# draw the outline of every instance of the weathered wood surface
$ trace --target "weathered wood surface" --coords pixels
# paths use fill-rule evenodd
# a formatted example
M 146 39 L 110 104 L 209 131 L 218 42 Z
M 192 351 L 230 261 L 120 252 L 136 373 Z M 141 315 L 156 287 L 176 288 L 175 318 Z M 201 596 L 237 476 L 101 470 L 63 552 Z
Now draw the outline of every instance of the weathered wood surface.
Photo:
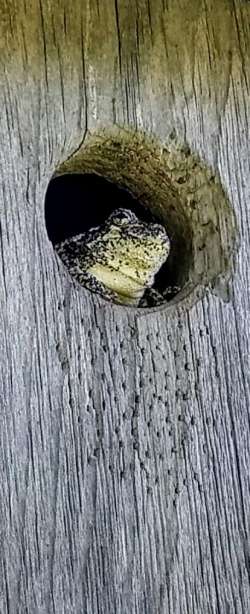
M 249 197 L 249 97 L 250 3 L 201 0 L 82 0 L 49 2 L 0 0 L 1 113 L 0 118 L 1 259 L 0 270 L 0 393 L 1 397 L 0 430 L 0 528 L 1 534 L 0 613 L 98 613 L 245 614 L 250 611 L 249 472 L 250 451 L 249 416 Z M 169 315 L 163 311 L 147 315 L 112 306 L 72 284 L 58 262 L 47 237 L 44 219 L 44 194 L 55 167 L 82 144 L 86 134 L 115 124 L 151 133 L 164 144 L 172 130 L 219 173 L 237 215 L 240 245 L 229 303 L 210 292 L 190 310 L 180 309 Z

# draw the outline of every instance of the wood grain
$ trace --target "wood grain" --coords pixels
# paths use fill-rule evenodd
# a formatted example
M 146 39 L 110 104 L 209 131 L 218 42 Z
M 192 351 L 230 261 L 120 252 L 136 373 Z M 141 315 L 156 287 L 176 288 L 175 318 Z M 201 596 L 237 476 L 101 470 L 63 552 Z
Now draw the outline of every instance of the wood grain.
M 0 139 L 0 224 L 0 357 L 1 440 L 0 447 L 0 613 L 173 614 L 245 614 L 250 610 L 249 483 L 249 342 L 250 338 L 249 297 L 249 82 L 250 4 L 244 1 L 180 0 L 60 0 L 39 2 L 35 0 L 0 0 Z M 46 232 L 44 213 L 45 190 L 56 168 L 83 145 L 87 134 L 115 126 L 153 135 L 164 146 L 173 130 L 179 143 L 185 143 L 219 174 L 237 217 L 240 245 L 228 304 L 208 290 L 202 300 L 188 310 L 180 306 L 171 314 L 164 311 L 149 313 L 112 306 L 73 283 L 57 259 Z

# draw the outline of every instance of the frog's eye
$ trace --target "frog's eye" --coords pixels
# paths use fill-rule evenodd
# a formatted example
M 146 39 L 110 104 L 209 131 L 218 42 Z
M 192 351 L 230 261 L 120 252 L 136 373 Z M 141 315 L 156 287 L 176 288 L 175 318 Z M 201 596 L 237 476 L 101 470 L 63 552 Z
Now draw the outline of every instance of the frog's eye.
M 126 226 L 129 224 L 137 222 L 137 219 L 135 214 L 130 210 L 121 208 L 114 211 L 112 213 L 109 218 L 109 222 L 110 221 L 114 224 L 120 226 Z
M 170 243 L 167 234 L 166 230 L 162 225 L 155 223 L 153 223 L 148 226 L 150 231 L 152 235 L 157 237 L 162 240 L 163 240 L 167 243 Z

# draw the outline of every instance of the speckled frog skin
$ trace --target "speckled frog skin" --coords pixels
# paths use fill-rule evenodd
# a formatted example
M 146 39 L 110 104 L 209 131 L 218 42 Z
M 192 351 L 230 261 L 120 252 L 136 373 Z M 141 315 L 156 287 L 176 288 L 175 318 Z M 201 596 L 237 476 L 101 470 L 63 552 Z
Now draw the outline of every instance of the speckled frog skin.
M 66 240 L 55 246 L 56 251 L 74 278 L 83 285 L 92 291 L 102 295 L 106 299 L 120 304 L 136 306 L 146 306 L 144 296 L 153 285 L 155 276 L 168 256 L 170 248 L 170 242 L 164 227 L 159 224 L 140 221 L 132 211 L 124 209 L 118 209 L 113 211 L 104 224 L 89 231 Z M 158 293 L 152 290 L 155 296 L 157 304 Z

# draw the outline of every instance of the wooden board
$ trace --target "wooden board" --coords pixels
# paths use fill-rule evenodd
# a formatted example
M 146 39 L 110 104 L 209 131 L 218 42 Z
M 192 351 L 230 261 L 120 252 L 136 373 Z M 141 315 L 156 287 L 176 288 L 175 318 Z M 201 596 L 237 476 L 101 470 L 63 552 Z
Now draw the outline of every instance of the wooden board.
M 249 478 L 249 330 L 249 92 L 250 6 L 247 1 L 177 0 L 85 0 L 65 1 L 0 0 L 0 138 L 0 246 L 1 250 L 0 273 L 0 439 L 0 613 L 163 614 L 245 614 L 250 611 Z M 185 143 L 218 173 L 236 214 L 240 243 L 228 303 L 209 290 L 193 307 L 149 313 L 112 306 L 73 283 L 57 259 L 47 235 L 44 214 L 44 201 L 47 185 L 58 166 L 82 146 L 87 135 L 115 126 L 148 134 L 164 146 L 174 132 L 179 143 Z

